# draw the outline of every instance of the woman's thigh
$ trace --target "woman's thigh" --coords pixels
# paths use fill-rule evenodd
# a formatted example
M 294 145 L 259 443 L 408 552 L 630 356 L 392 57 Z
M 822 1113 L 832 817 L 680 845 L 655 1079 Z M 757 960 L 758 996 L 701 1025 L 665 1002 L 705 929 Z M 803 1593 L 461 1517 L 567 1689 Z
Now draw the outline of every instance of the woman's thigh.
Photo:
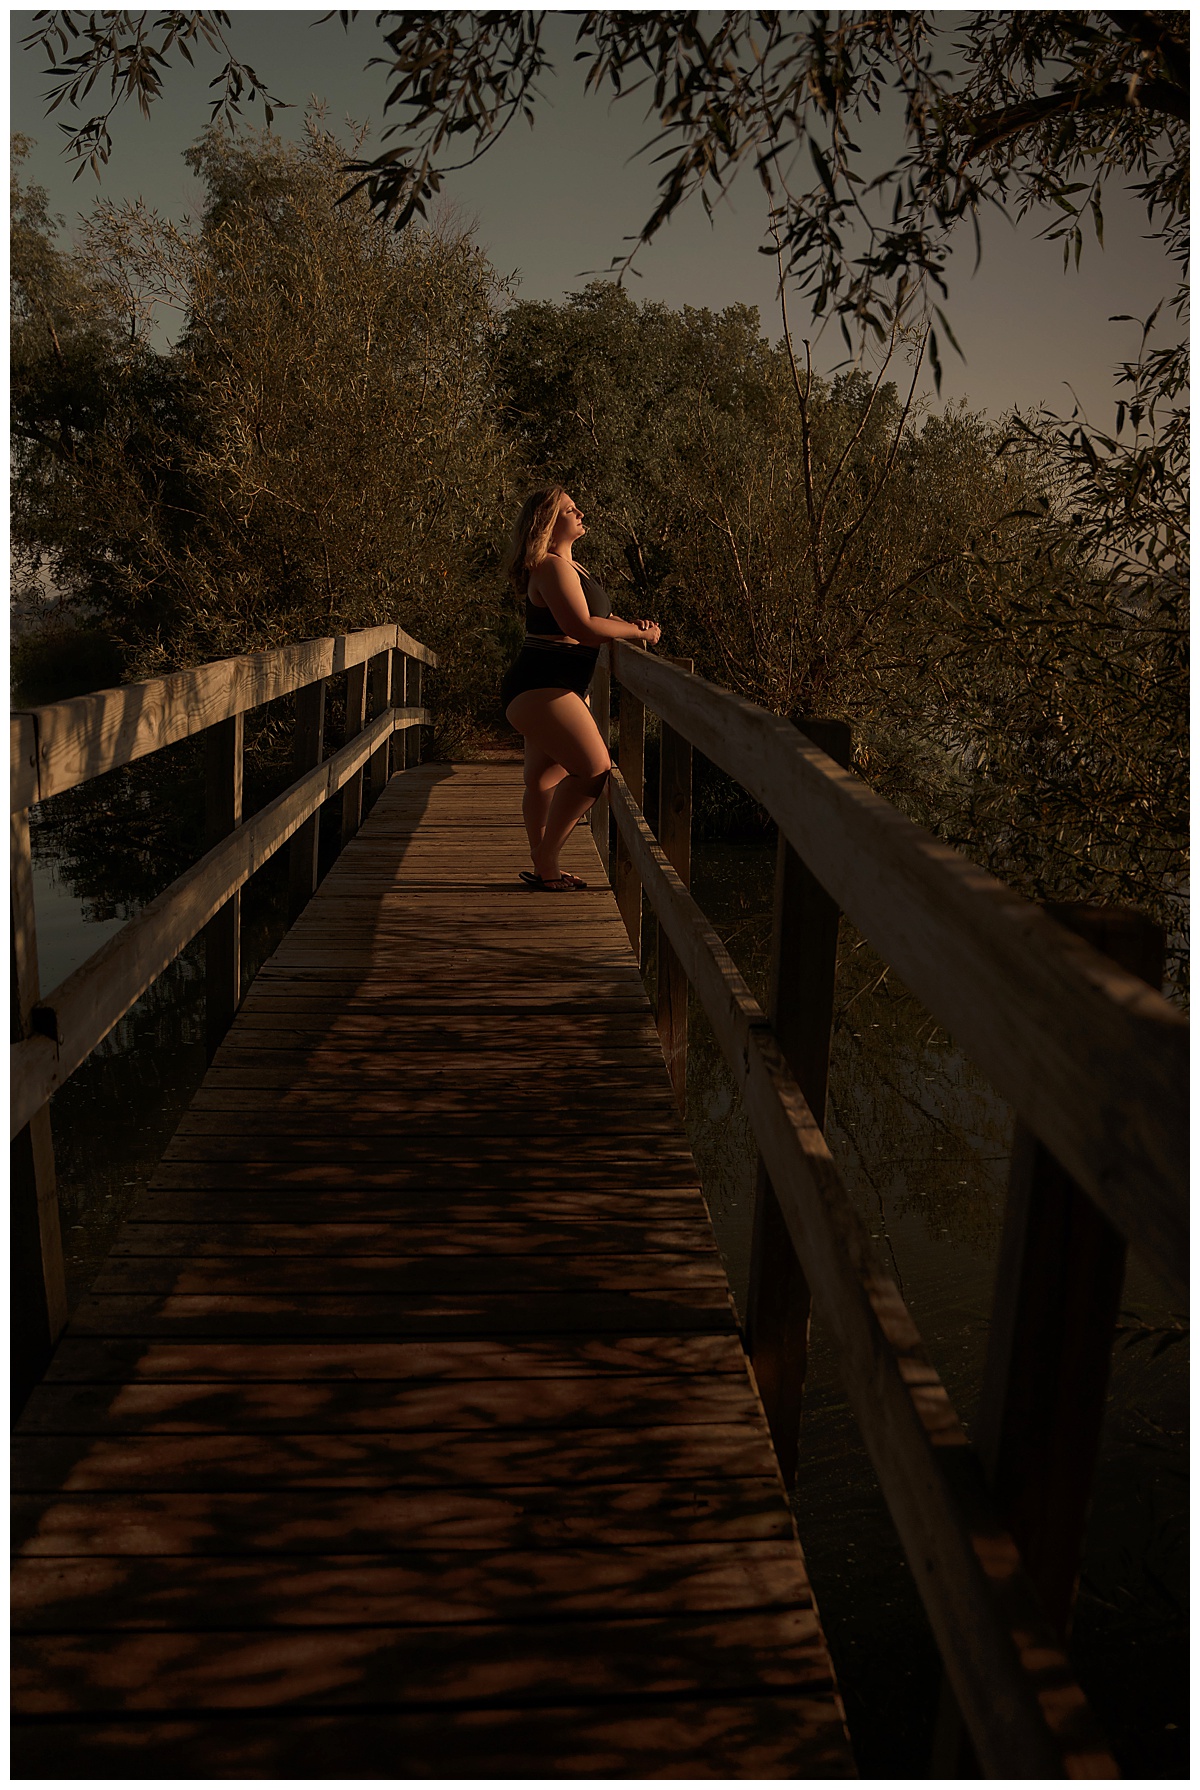
M 570 691 L 559 689 L 537 689 L 519 693 L 508 706 L 507 718 L 532 746 L 576 777 L 596 777 L 609 769 L 610 758 L 591 713 L 581 697 Z

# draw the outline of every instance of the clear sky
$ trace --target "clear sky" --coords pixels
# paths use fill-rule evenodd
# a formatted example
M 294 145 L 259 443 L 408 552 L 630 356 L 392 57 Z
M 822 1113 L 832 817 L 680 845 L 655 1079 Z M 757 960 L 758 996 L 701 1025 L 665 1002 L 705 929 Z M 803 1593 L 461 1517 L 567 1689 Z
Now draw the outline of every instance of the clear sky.
M 1046 402 L 1070 411 L 1072 388 L 1095 423 L 1111 421 L 1114 364 L 1135 351 L 1140 331 L 1108 320 L 1115 312 L 1145 317 L 1175 282 L 1137 204 L 1110 186 L 1106 198 L 1106 249 L 1086 241 L 1080 271 L 1063 272 L 1061 245 L 1037 240 L 1035 223 L 1014 230 L 998 215 L 985 222 L 983 265 L 973 274 L 974 248 L 966 239 L 952 266 L 949 313 L 966 365 L 943 344 L 943 401 L 961 398 L 993 414 Z M 474 169 L 450 178 L 443 190 L 477 226 L 478 238 L 500 271 L 519 273 L 521 297 L 557 300 L 606 268 L 653 208 L 657 172 L 639 150 L 651 134 L 636 97 L 615 103 L 585 92 L 572 61 L 574 22 L 564 13 L 550 19 L 550 44 L 559 73 L 546 81 L 534 131 L 518 121 Z M 44 59 L 19 47 L 34 14 L 12 12 L 11 127 L 38 140 L 28 169 L 70 224 L 101 195 L 117 200 L 140 195 L 164 214 L 196 213 L 200 193 L 181 156 L 208 121 L 208 84 L 218 65 L 174 63 L 148 123 L 129 105 L 115 115 L 114 153 L 100 183 L 87 171 L 75 183 L 60 148 L 59 117 L 44 118 Z M 311 96 L 326 102 L 333 127 L 347 118 L 381 127 L 386 70 L 363 66 L 383 47 L 372 14 L 360 14 L 348 29 L 316 12 L 233 10 L 230 42 L 274 92 L 297 108 L 277 114 L 276 129 L 293 133 Z M 686 207 L 639 256 L 630 289 L 636 298 L 719 308 L 736 303 L 758 305 L 765 334 L 780 334 L 773 261 L 758 252 L 766 227 L 766 201 L 752 175 L 740 176 L 711 226 L 697 203 Z M 840 359 L 842 344 L 833 324 L 816 350 L 818 366 Z M 793 336 L 809 334 L 811 321 L 798 302 L 792 310 Z M 247 119 L 261 125 L 262 112 L 247 108 Z

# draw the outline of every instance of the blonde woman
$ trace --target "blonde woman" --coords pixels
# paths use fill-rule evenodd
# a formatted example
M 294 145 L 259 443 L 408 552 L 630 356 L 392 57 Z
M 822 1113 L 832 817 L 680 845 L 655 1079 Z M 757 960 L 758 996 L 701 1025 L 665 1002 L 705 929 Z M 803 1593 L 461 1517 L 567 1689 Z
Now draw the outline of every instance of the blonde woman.
M 607 748 L 584 700 L 602 643 L 615 639 L 657 644 L 661 631 L 654 621 L 624 622 L 612 614 L 612 603 L 600 582 L 572 560 L 573 545 L 586 533 L 581 511 L 561 486 L 532 493 L 519 514 L 505 567 L 525 603 L 526 642 L 501 684 L 501 699 L 508 721 L 525 739 L 523 816 L 534 870 L 520 874 L 529 886 L 553 893 L 585 889 L 583 880 L 561 870 L 558 857 L 567 836 L 602 791 L 611 766 Z

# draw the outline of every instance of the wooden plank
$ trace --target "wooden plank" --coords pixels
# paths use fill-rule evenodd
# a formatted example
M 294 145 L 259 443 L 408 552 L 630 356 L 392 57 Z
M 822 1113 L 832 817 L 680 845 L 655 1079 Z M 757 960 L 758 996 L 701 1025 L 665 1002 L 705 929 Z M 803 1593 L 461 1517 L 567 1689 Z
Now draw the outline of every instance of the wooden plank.
M 350 1718 L 295 1713 L 285 1725 L 257 1719 L 124 1720 L 18 1725 L 13 1738 L 14 1777 L 171 1777 L 393 1778 L 399 1759 L 414 1778 L 650 1778 L 664 1776 L 735 1778 L 843 1777 L 852 1775 L 837 1695 L 809 1690 L 801 1696 L 646 1703 L 640 1699 L 594 1704 L 467 1710 L 454 1716 L 454 1756 L 448 1760 L 446 1713 L 389 1715 L 357 1712 Z
M 301 781 L 307 773 L 320 767 L 324 754 L 324 733 L 326 698 L 326 682 L 322 678 L 297 693 L 292 765 L 295 783 Z M 288 904 L 289 923 L 295 921 L 310 899 L 317 885 L 320 807 L 317 807 L 292 834 L 289 847 Z
M 1175 1293 L 1185 1293 L 1188 1255 L 1189 1098 L 1187 1025 L 1184 1016 L 1138 978 L 1121 970 L 1019 895 L 911 822 L 798 734 L 788 721 L 617 642 L 611 648 L 618 677 L 767 808 L 802 860 L 911 990 Z
M 10 1147 L 10 1213 L 11 1331 L 10 1388 L 14 1411 L 18 1411 L 46 1366 L 67 1317 L 65 1273 L 51 1125 L 47 1106 L 43 1101 L 23 1115 Z M 10 815 L 11 1036 L 18 1048 L 31 1034 L 39 990 L 39 969 L 28 810 L 23 808 Z
M 345 744 L 361 732 L 366 723 L 367 691 L 367 670 L 364 662 L 350 668 L 347 675 L 345 735 Z M 361 824 L 363 809 L 363 772 L 360 768 L 348 781 L 342 792 L 341 843 L 343 849 L 357 832 Z
M 241 889 L 235 891 L 204 928 L 205 968 L 205 1025 L 207 1050 L 210 1062 L 237 1011 L 241 998 Z M 241 825 L 243 814 L 244 716 L 240 714 L 207 730 L 205 737 L 205 844 L 211 849 Z
M 601 653 L 594 671 L 588 701 L 606 750 L 611 746 L 611 681 L 607 655 Z M 605 880 L 610 878 L 609 849 L 610 817 L 607 789 L 603 789 L 592 806 L 588 819 L 593 841 L 602 866 Z
M 392 624 L 382 627 L 216 662 L 166 676 L 95 693 L 23 713 L 19 718 L 22 777 L 13 783 L 12 807 L 29 806 L 27 751 L 31 730 L 37 741 L 37 800 L 42 800 L 251 709 L 343 671 L 381 651 L 399 648 L 429 663 L 436 663 L 435 655 Z
M 392 685 L 393 653 L 384 650 L 370 659 L 367 669 L 369 710 L 373 717 L 385 714 L 392 705 Z M 367 807 L 374 806 L 388 781 L 390 748 L 389 740 L 384 738 L 368 759 L 364 775 L 364 800 Z
M 36 716 L 30 712 L 13 712 L 10 717 L 10 810 L 15 813 L 29 809 L 39 801 L 39 761 Z
M 641 806 L 644 789 L 645 706 L 623 679 L 619 699 L 618 736 L 618 760 L 621 775 L 634 801 Z M 642 890 L 620 830 L 616 834 L 613 878 L 617 903 L 633 955 L 640 967 L 643 961 L 642 940 Z M 614 670 L 618 669 L 617 661 L 611 660 Z
M 671 863 L 684 887 L 690 886 L 692 811 L 692 749 L 683 736 L 664 723 L 660 735 L 660 751 L 658 839 L 667 860 Z M 658 942 L 656 985 L 656 1022 L 680 1117 L 686 1116 L 686 1092 L 688 989 L 686 976 L 668 938 L 660 934 Z M 693 668 L 692 659 L 674 659 L 670 662 L 689 675 Z
M 701 1001 L 745 1104 L 797 1253 L 811 1285 L 818 1285 L 851 1404 L 909 1560 L 956 1696 L 985 1771 L 1060 1776 L 1083 1756 L 1092 1770 L 1109 1757 L 1081 1692 L 1073 1685 L 1066 1657 L 1021 1567 L 1017 1551 L 987 1498 L 981 1472 L 894 1282 L 881 1267 L 857 1207 L 845 1192 L 826 1144 L 760 1010 L 725 949 L 663 855 L 618 775 L 613 778 L 613 813 L 652 903 Z M 1047 1693 L 1045 1672 L 1054 1661 L 1055 1692 Z
M 47 1030 L 28 1038 L 13 1050 L 11 1121 L 14 1135 L 70 1075 L 181 950 L 245 882 L 364 761 L 377 738 L 387 737 L 394 718 L 386 714 L 346 747 L 246 821 L 146 907 L 36 1006 L 36 1023 Z
M 780 1049 L 805 1098 L 818 1128 L 824 1130 L 840 916 L 839 910 L 781 834 L 777 846 L 767 1016 Z M 766 1168 L 760 1156 L 756 1167 L 756 1189 L 746 1324 L 747 1346 L 786 1486 L 794 1485 L 809 1337 L 811 1290 L 795 1252 Z M 844 769 L 850 765 L 850 728 L 839 722 L 807 721 L 801 730 Z

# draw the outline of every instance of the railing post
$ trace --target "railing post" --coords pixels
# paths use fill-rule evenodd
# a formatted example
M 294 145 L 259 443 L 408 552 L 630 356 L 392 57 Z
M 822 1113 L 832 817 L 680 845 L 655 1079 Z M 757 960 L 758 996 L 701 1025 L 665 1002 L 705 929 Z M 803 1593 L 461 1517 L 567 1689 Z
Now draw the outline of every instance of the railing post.
M 399 709 L 408 705 L 408 692 L 412 679 L 410 658 L 400 648 L 391 655 L 391 704 Z M 409 760 L 409 729 L 391 735 L 389 764 L 391 775 L 403 772 L 407 768 Z
M 660 722 L 659 812 L 657 834 L 662 850 L 686 887 L 690 886 L 693 789 L 693 755 L 691 743 L 665 722 Z M 657 1027 L 680 1116 L 686 1113 L 686 1076 L 688 984 L 686 974 L 661 925 L 658 929 L 656 1010 Z M 691 658 L 672 658 L 670 662 L 688 673 L 694 669 Z
M 593 717 L 606 749 L 610 749 L 611 723 L 611 682 L 609 665 L 610 647 L 605 646 L 601 650 L 592 681 L 590 698 Z M 607 784 L 593 805 L 590 815 L 590 824 L 593 838 L 606 878 L 611 879 L 609 842 L 610 826 L 610 804 Z
M 423 707 L 424 665 L 420 659 L 411 659 L 409 663 L 408 698 L 411 706 Z M 423 750 L 422 727 L 416 727 L 410 730 L 412 737 L 412 747 L 408 762 L 410 766 L 419 765 L 423 759 Z
M 345 735 L 343 744 L 347 744 L 365 727 L 367 702 L 367 662 L 362 660 L 348 669 L 347 680 Z M 343 848 L 358 831 L 362 821 L 364 772 L 361 767 L 344 787 L 342 795 L 341 826 L 340 840 Z
M 766 1011 L 781 1050 L 795 1076 L 818 1125 L 824 1127 L 840 910 L 781 834 L 777 847 L 771 972 Z M 790 1491 L 794 1483 L 809 1339 L 812 1292 L 795 1253 L 769 1177 L 760 1158 L 758 1165 L 745 1338 L 783 1478 Z M 808 738 L 844 769 L 850 763 L 850 727 L 839 721 L 808 721 L 798 724 Z
M 297 691 L 295 739 L 293 768 L 296 778 L 321 764 L 323 756 L 326 686 L 323 678 Z M 289 854 L 289 924 L 296 919 L 318 886 L 319 809 L 293 834 Z
M 208 924 L 204 932 L 206 987 L 206 1041 L 208 1058 L 211 1062 L 241 1002 L 241 957 L 240 952 L 241 890 L 235 892 Z M 244 715 L 239 714 L 205 730 L 206 790 L 206 846 L 210 849 L 242 823 L 243 809 Z
M 10 1155 L 11 1390 L 13 1414 L 17 1414 L 44 1371 L 68 1317 L 62 1241 L 49 1110 L 44 1105 L 12 1141 Z M 40 998 L 28 809 L 11 814 L 11 1030 L 14 1042 L 30 1036 L 32 1010 Z
M 645 714 L 644 704 L 626 687 L 620 688 L 618 734 L 618 765 L 632 800 L 641 808 L 644 796 Z M 635 957 L 640 965 L 642 960 L 642 887 L 630 853 L 618 832 L 615 860 L 615 884 L 617 904 Z
M 369 717 L 374 720 L 391 706 L 393 651 L 389 649 L 374 656 L 368 663 Z M 385 739 L 371 756 L 366 767 L 366 804 L 368 808 L 377 800 L 387 783 L 391 742 Z
M 1017 1122 L 975 1441 L 1004 1519 L 1049 1617 L 1065 1639 L 1069 1631 L 1082 1555 L 1086 1518 L 1098 1456 L 1126 1259 L 1126 1240 L 1032 1133 Z M 1162 928 L 1129 909 L 1046 904 L 1049 915 L 1157 990 L 1162 985 L 1165 939 Z M 955 1701 L 944 1680 L 934 1746 L 935 1776 L 980 1775 Z

